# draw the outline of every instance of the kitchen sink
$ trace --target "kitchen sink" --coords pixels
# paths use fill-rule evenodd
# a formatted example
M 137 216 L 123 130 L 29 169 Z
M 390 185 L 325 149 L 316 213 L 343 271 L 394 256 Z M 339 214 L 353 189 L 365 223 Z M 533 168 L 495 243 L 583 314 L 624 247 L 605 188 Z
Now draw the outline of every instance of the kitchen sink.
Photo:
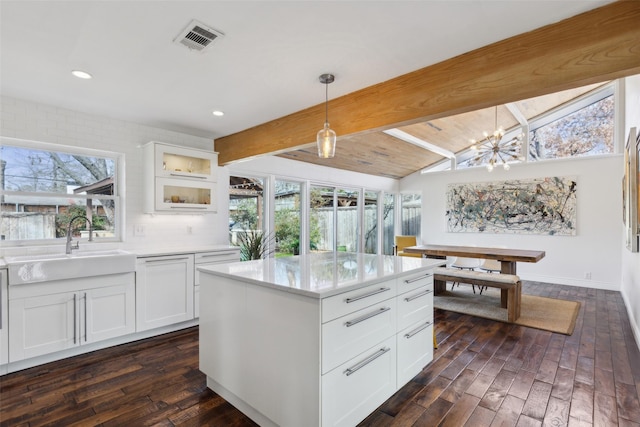
M 70 254 L 58 253 L 5 257 L 4 259 L 8 267 L 9 279 L 9 285 L 25 284 L 103 275 L 131 272 L 135 271 L 136 255 L 122 250 L 104 250 L 102 251 L 81 251 Z

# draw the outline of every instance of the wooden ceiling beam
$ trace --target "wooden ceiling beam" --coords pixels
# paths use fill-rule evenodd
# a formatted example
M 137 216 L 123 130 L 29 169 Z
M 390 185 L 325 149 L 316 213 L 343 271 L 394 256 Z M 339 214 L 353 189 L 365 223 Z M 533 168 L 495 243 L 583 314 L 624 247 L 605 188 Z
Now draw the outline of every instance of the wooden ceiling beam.
M 640 1 L 618 1 L 547 26 L 509 38 L 427 67 L 337 98 L 330 101 L 331 126 L 340 137 L 372 131 L 378 131 L 466 112 L 572 88 L 640 73 Z M 277 154 L 313 144 L 324 119 L 324 103 L 216 140 L 215 147 L 221 165 L 266 154 Z

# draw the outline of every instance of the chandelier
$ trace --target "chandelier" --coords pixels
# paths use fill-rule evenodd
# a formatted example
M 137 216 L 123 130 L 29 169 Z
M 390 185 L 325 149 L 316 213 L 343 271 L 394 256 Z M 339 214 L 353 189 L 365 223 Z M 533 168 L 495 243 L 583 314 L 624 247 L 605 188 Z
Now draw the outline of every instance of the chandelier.
M 490 173 L 497 165 L 501 164 L 506 171 L 510 169 L 509 161 L 522 160 L 520 153 L 523 137 L 522 133 L 506 141 L 502 141 L 505 132 L 502 127 L 498 127 L 497 122 L 497 105 L 495 108 L 495 122 L 494 127 L 495 131 L 491 134 L 484 132 L 484 137 L 481 141 L 471 140 L 472 144 L 471 149 L 477 153 L 473 159 L 474 164 L 480 164 L 485 163 L 488 170 Z

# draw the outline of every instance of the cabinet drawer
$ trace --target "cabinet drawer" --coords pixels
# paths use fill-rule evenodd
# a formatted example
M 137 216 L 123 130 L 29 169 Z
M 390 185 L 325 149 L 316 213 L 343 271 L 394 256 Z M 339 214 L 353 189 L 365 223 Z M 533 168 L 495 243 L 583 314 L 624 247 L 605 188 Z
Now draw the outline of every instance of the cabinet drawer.
M 324 323 L 353 312 L 385 300 L 396 296 L 396 285 L 395 280 L 391 280 L 373 285 L 326 298 L 322 300 L 322 322 Z
M 325 373 L 364 351 L 379 342 L 395 334 L 396 330 L 396 302 L 395 297 L 378 304 L 365 308 L 322 325 L 322 372 Z
M 397 387 L 401 388 L 421 371 L 433 358 L 433 322 L 430 320 L 420 322 L 406 328 L 397 334 L 397 382 Z
M 396 391 L 396 348 L 395 337 L 391 337 L 336 368 L 322 378 L 322 426 L 355 426 L 372 412 L 390 396 Z
M 235 262 L 240 260 L 239 250 L 226 250 L 224 251 L 219 251 L 199 253 L 195 253 L 195 264 L 210 264 L 230 262 Z
M 397 289 L 398 295 L 426 285 L 433 285 L 433 270 L 428 270 L 417 274 L 400 278 L 397 279 Z
M 398 330 L 401 330 L 413 324 L 422 320 L 433 320 L 433 285 L 427 285 L 402 294 L 397 297 L 398 319 Z

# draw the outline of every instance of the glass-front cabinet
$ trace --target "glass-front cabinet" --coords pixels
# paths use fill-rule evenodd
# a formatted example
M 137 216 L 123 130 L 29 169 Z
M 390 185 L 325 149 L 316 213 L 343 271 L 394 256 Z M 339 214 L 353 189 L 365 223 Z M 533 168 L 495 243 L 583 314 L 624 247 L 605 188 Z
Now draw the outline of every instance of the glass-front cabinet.
M 217 153 L 181 147 L 158 143 L 150 143 L 154 145 L 154 154 L 156 177 L 173 177 L 194 179 L 216 181 Z
M 212 197 L 215 192 L 215 182 L 205 181 L 198 181 L 184 180 L 172 178 L 156 178 L 155 191 L 156 191 L 155 200 L 155 209 L 165 211 L 175 211 L 175 212 L 196 210 L 206 212 L 216 212 L 215 200 Z
M 144 172 L 147 191 L 145 195 L 145 213 L 175 213 L 216 212 L 216 187 L 217 153 L 208 151 L 176 146 L 157 142 L 150 142 L 144 146 L 145 168 Z

